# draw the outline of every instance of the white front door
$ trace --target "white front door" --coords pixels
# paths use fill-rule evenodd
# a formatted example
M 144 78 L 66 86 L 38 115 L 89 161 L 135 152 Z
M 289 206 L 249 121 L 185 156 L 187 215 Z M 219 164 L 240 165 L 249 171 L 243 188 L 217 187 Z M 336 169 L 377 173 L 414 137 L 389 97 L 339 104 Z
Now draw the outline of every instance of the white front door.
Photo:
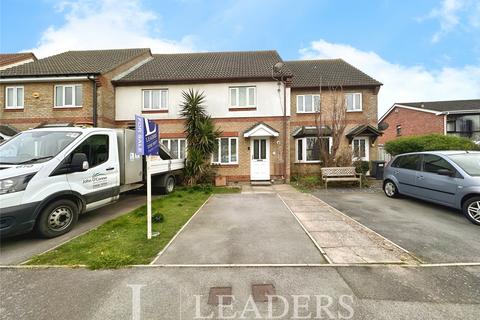
M 251 180 L 270 180 L 270 163 L 269 159 L 270 147 L 269 138 L 264 137 L 262 138 L 251 138 L 251 144 L 250 148 L 251 152 Z
M 355 137 L 352 142 L 352 146 L 353 160 L 356 161 L 369 161 L 369 137 Z

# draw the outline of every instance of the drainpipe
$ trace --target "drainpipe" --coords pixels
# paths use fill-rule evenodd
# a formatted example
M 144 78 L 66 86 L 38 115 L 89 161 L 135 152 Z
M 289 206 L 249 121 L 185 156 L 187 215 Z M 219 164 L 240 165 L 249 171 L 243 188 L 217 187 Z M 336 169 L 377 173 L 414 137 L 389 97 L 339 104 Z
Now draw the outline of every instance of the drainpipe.
M 88 76 L 88 79 L 92 81 L 92 117 L 93 127 L 97 127 L 98 125 L 98 116 L 97 97 L 97 89 L 96 76 Z
M 284 106 L 283 125 L 283 134 L 284 132 L 283 139 L 283 144 L 284 168 L 283 166 L 284 181 L 286 184 L 287 180 L 287 159 L 288 161 L 287 152 L 287 116 L 286 89 L 286 85 L 287 87 L 286 81 L 283 80 L 283 75 L 282 77 L 282 81 L 284 88 L 283 102 Z

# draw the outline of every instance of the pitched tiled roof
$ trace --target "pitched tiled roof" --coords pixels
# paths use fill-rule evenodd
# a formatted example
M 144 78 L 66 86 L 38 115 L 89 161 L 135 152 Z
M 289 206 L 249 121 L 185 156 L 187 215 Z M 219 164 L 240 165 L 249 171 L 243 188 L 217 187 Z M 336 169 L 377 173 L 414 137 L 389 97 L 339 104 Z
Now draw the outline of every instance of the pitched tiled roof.
M 22 65 L 10 68 L 6 70 L 0 71 L 0 77 L 48 76 L 59 75 L 72 75 L 99 74 L 107 72 L 122 64 L 127 62 L 136 57 L 142 54 L 149 53 L 151 49 L 145 48 L 139 48 L 135 49 L 123 49 L 101 50 L 77 51 L 69 51 Z
M 378 86 L 383 84 L 381 83 L 341 59 L 325 59 L 323 60 L 308 60 L 286 61 L 288 67 L 294 75 L 292 85 L 293 88 L 304 88 L 324 86 Z
M 474 99 L 472 100 L 464 100 L 442 101 L 419 102 L 397 103 L 399 105 L 407 106 L 417 108 L 431 110 L 441 112 L 455 111 L 480 110 L 480 99 Z
M 266 78 L 271 79 L 272 75 L 272 67 L 277 63 L 282 61 L 279 55 L 276 51 L 245 51 L 243 52 L 216 52 L 194 53 L 168 54 L 155 54 L 153 59 L 117 81 L 117 83 L 138 82 L 155 82 L 210 81 L 230 79 L 245 79 Z M 286 76 L 291 76 L 289 69 L 284 67 L 283 74 Z
M 4 66 L 16 63 L 21 61 L 30 59 L 37 60 L 34 54 L 30 52 L 25 52 L 23 53 L 6 53 L 0 54 L 0 66 Z

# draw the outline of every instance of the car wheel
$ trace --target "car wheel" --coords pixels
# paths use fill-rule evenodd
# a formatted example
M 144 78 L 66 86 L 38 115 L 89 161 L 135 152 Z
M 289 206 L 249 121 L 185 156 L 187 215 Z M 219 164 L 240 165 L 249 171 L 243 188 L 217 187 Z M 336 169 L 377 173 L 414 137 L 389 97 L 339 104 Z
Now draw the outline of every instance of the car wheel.
M 59 236 L 68 232 L 73 228 L 77 221 L 79 211 L 77 205 L 73 201 L 64 199 L 65 200 L 58 200 L 53 202 L 43 209 L 37 220 L 36 230 L 39 235 L 46 238 L 51 238 Z
M 168 194 L 174 191 L 175 185 L 175 178 L 172 176 L 168 176 L 165 181 L 165 184 L 163 188 L 162 187 L 162 191 L 164 194 Z
M 471 221 L 473 223 L 477 225 L 480 225 L 480 197 L 472 197 L 465 201 L 463 205 L 462 210 L 467 219 Z
M 399 196 L 398 190 L 394 182 L 390 180 L 386 180 L 384 183 L 383 188 L 385 195 L 390 198 L 395 198 Z

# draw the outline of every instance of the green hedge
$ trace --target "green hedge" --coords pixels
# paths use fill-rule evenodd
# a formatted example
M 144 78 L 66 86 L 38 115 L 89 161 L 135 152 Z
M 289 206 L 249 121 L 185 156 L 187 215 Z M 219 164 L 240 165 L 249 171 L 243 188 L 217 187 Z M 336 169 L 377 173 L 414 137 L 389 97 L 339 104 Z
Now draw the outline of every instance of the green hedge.
M 468 139 L 455 136 L 434 134 L 429 135 L 419 136 L 402 137 L 385 143 L 385 150 L 392 155 L 396 155 L 411 152 L 446 150 L 479 150 L 478 146 L 472 141 Z

